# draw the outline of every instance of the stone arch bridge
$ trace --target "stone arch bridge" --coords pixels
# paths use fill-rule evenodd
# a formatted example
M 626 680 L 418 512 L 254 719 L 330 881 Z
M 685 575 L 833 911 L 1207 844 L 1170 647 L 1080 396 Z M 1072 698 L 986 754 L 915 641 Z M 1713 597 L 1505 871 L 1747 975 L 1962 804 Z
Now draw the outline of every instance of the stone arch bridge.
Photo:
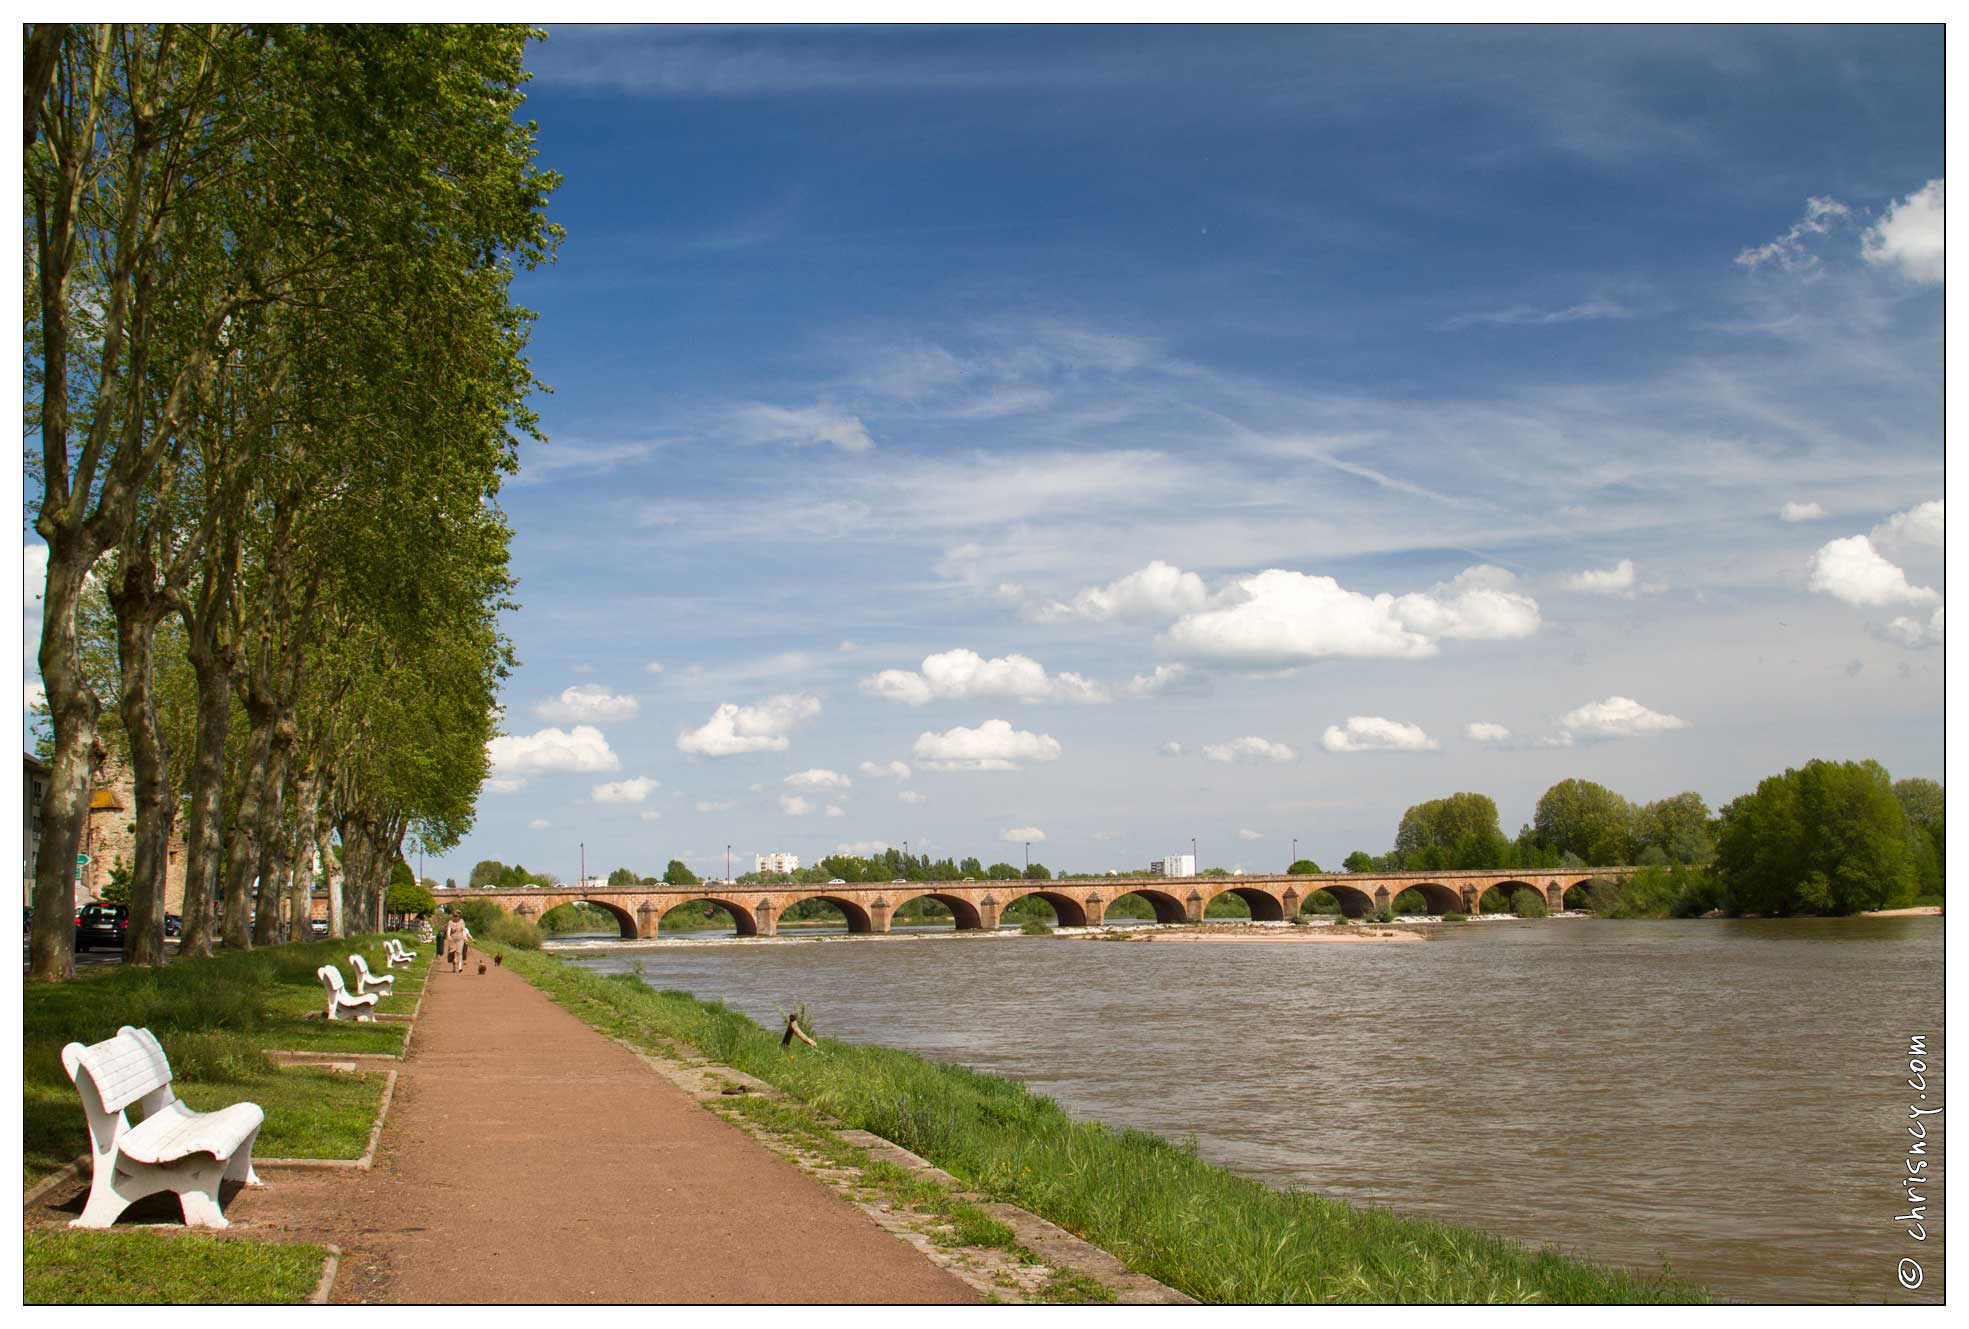
M 655 938 L 664 914 L 686 903 L 710 903 L 730 913 L 739 936 L 774 936 L 784 910 L 801 901 L 820 900 L 840 911 L 852 933 L 887 933 L 897 910 L 924 896 L 948 907 L 958 930 L 995 929 L 1006 906 L 1034 895 L 1052 905 L 1061 926 L 1098 926 L 1115 900 L 1129 894 L 1145 897 L 1162 923 L 1202 921 L 1211 902 L 1224 893 L 1242 898 L 1256 921 L 1279 921 L 1297 914 L 1313 891 L 1330 891 L 1347 916 L 1360 917 L 1412 889 L 1423 896 L 1431 913 L 1477 913 L 1483 896 L 1494 890 L 1533 889 L 1556 911 L 1572 888 L 1634 872 L 1629 866 L 1525 872 L 1471 871 L 1174 878 L 1154 877 L 1108 877 L 1050 881 L 1002 880 L 754 886 L 713 882 L 691 887 L 659 885 L 439 890 L 433 893 L 440 904 L 470 899 L 485 900 L 530 921 L 562 904 L 588 903 L 613 916 L 624 939 Z

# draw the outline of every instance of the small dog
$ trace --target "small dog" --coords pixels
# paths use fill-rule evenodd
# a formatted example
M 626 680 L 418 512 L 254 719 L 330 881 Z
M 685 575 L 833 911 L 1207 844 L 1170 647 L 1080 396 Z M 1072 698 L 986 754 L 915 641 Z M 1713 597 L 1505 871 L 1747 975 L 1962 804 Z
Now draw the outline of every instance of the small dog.
M 482 959 L 478 964 L 477 973 L 482 976 L 487 973 L 488 967 Z
M 493 962 L 495 967 L 499 967 L 503 965 L 503 954 L 496 954 Z

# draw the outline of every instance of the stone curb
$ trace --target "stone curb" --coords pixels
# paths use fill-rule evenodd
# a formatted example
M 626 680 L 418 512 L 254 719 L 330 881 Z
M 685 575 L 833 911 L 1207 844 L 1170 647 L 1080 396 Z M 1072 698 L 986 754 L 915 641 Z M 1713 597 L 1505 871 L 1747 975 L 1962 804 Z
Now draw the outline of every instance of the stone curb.
M 256 1170 L 262 1167 L 321 1170 L 348 1169 L 367 1171 L 372 1169 L 381 1134 L 391 1106 L 399 1072 L 393 1068 L 386 1070 L 386 1083 L 364 1154 L 355 1160 L 299 1158 L 256 1158 L 253 1163 Z
M 322 1274 L 315 1288 L 308 1298 L 305 1304 L 312 1305 L 324 1305 L 328 1304 L 338 1270 L 340 1257 L 343 1253 L 341 1247 L 331 1244 L 324 1244 L 324 1248 L 328 1253 L 324 1261 Z

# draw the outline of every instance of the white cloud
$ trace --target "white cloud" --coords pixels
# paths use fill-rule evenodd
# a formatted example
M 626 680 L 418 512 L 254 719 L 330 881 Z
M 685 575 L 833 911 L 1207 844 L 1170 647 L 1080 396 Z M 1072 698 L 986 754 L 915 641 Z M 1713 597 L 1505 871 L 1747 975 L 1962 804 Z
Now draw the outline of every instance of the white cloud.
M 601 731 L 591 725 L 576 725 L 570 731 L 551 726 L 529 735 L 501 735 L 488 741 L 487 749 L 492 772 L 501 777 L 510 778 L 545 772 L 590 772 L 619 770 L 620 764 Z
M 1349 716 L 1344 726 L 1329 726 L 1324 732 L 1321 745 L 1329 752 L 1341 753 L 1371 751 L 1425 751 L 1439 748 L 1438 742 L 1432 739 L 1417 725 L 1371 716 Z
M 1059 622 L 1077 618 L 1095 621 L 1134 618 L 1171 618 L 1203 608 L 1209 600 L 1202 577 L 1156 559 L 1144 567 L 1104 586 L 1085 588 L 1067 602 L 1056 601 L 1029 609 L 1027 616 L 1040 622 Z
M 803 816 L 809 814 L 813 809 L 813 805 L 804 797 L 796 795 L 780 795 L 779 803 L 784 813 L 790 816 Z
M 1511 737 L 1511 731 L 1503 725 L 1491 722 L 1471 722 L 1465 726 L 1466 737 L 1474 741 L 1486 743 L 1506 743 Z
M 1944 644 L 1944 607 L 1938 606 L 1926 621 L 1903 616 L 1892 619 L 1881 631 L 1887 638 L 1908 647 L 1917 649 Z
M 1160 755 L 1167 757 L 1180 757 L 1184 751 L 1183 744 L 1174 740 L 1163 743 L 1159 749 Z
M 1902 568 L 1879 555 L 1866 535 L 1831 540 L 1816 552 L 1810 566 L 1809 589 L 1831 595 L 1852 605 L 1928 604 L 1941 598 L 1932 589 L 1910 585 Z
M 1843 224 L 1850 216 L 1850 208 L 1834 199 L 1825 197 L 1809 197 L 1804 215 L 1785 232 L 1763 245 L 1745 248 L 1736 256 L 1735 263 L 1746 268 L 1753 269 L 1773 261 L 1784 271 L 1810 274 L 1820 266 L 1820 258 L 1807 246 L 1810 238 L 1829 234 L 1836 224 Z
M 727 703 L 720 705 L 702 727 L 679 734 L 676 747 L 690 755 L 720 757 L 758 751 L 785 751 L 789 746 L 788 731 L 819 714 L 822 706 L 818 697 L 810 694 L 779 694 L 750 707 Z
M 569 666 L 571 672 L 585 675 L 595 673 L 595 666 L 590 663 L 574 663 Z
M 857 416 L 823 405 L 801 408 L 786 408 L 763 403 L 750 403 L 734 413 L 741 430 L 751 441 L 765 443 L 784 443 L 800 446 L 825 443 L 851 454 L 870 450 L 873 442 L 865 425 Z
M 643 667 L 643 672 L 651 674 L 660 674 L 665 673 L 664 666 L 661 662 L 652 660 L 646 663 Z
M 662 812 L 655 810 L 645 810 L 638 814 L 640 822 L 651 823 L 661 820 Z
M 987 660 L 969 649 L 959 648 L 925 657 L 920 672 L 889 669 L 864 679 L 861 686 L 865 693 L 915 706 L 935 700 L 966 700 L 996 698 L 1036 701 L 1048 700 L 1094 702 L 1108 701 L 1106 690 L 1076 673 L 1066 672 L 1050 676 L 1038 662 L 1019 653 Z
M 1185 665 L 1177 664 L 1162 664 L 1156 666 L 1152 673 L 1144 675 L 1135 675 L 1123 689 L 1129 697 L 1149 697 L 1184 685 L 1190 679 L 1190 672 Z
M 1219 597 L 1220 607 L 1185 616 L 1167 633 L 1168 644 L 1179 653 L 1225 665 L 1261 668 L 1289 666 L 1327 657 L 1419 659 L 1436 655 L 1438 638 L 1517 638 L 1533 635 L 1541 624 L 1537 602 L 1514 588 L 1516 579 L 1504 569 L 1480 564 L 1423 593 L 1370 596 L 1344 589 L 1332 578 L 1273 568 L 1237 581 Z
M 530 829 L 537 830 L 549 829 L 550 823 L 546 818 L 533 818 L 528 824 Z
M 891 847 L 887 842 L 872 840 L 868 841 L 837 843 L 834 847 L 833 854 L 857 857 L 871 857 L 884 853 Z
M 1566 714 L 1560 723 L 1568 736 L 1633 737 L 1686 728 L 1686 722 L 1674 716 L 1654 711 L 1628 697 L 1612 696 L 1603 701 L 1586 704 Z
M 871 761 L 863 761 L 858 768 L 863 775 L 872 778 L 894 778 L 905 781 L 910 780 L 912 772 L 908 764 L 899 760 L 895 760 L 887 763 L 878 763 Z
M 1238 837 L 1243 840 L 1250 841 L 1256 841 L 1264 838 L 1263 833 L 1258 831 L 1247 828 L 1240 828 L 1237 832 Z
M 1779 512 L 1780 520 L 1787 523 L 1796 523 L 1821 519 L 1826 515 L 1825 509 L 1816 501 L 1801 502 L 1787 501 L 1781 507 Z
M 699 801 L 694 804 L 696 812 L 703 813 L 715 813 L 728 811 L 736 807 L 736 803 L 729 801 Z
M 1938 499 L 1921 503 L 1910 509 L 1892 516 L 1871 530 L 1870 537 L 1876 544 L 1886 543 L 1941 548 L 1944 543 L 1944 501 Z
M 483 788 L 485 792 L 493 794 L 507 794 L 517 792 L 525 786 L 526 782 L 525 778 L 497 777 L 489 777 L 484 783 Z
M 854 653 L 859 649 L 858 644 L 851 640 L 844 639 L 839 642 L 835 648 L 836 653 Z
M 1291 762 L 1298 754 L 1287 745 L 1256 736 L 1245 736 L 1225 743 L 1204 745 L 1202 752 L 1206 759 L 1222 763 L 1271 761 L 1269 762 Z
M 1046 833 L 1040 828 L 1027 826 L 1007 829 L 1000 833 L 999 840 L 1009 842 L 1041 842 L 1047 839 Z
M 845 811 L 839 804 L 829 803 L 826 806 L 824 815 L 829 818 L 838 818 L 846 816 Z
M 1615 302 L 1596 300 L 1561 308 L 1543 309 L 1521 305 L 1493 311 L 1457 315 L 1438 325 L 1445 330 L 1457 330 L 1480 325 L 1508 327 L 1517 326 L 1545 326 L 1591 320 L 1624 319 L 1632 316 L 1631 311 Z
M 913 790 L 903 790 L 897 796 L 899 801 L 913 805 L 920 805 L 926 801 L 926 796 Z
M 568 687 L 557 697 L 536 702 L 533 709 L 540 718 L 561 723 L 602 723 L 628 720 L 636 716 L 640 708 L 636 698 L 626 695 L 614 694 L 603 684 L 582 684 Z
M 975 728 L 958 726 L 942 733 L 924 732 L 915 742 L 914 753 L 921 763 L 934 770 L 1016 771 L 1020 762 L 1044 762 L 1058 759 L 1062 750 L 1060 743 L 1051 736 L 1015 729 L 1003 719 L 992 719 Z
M 1893 266 L 1909 281 L 1924 284 L 1936 284 L 1944 281 L 1944 180 L 1934 178 L 1919 190 L 1889 206 L 1884 215 L 1862 235 L 1862 256 L 1869 264 Z
M 852 781 L 843 774 L 823 768 L 814 768 L 786 776 L 783 783 L 796 788 L 811 790 L 842 790 L 851 787 Z
M 1612 568 L 1601 570 L 1586 570 L 1567 577 L 1565 583 L 1568 589 L 1594 594 L 1609 595 L 1632 598 L 1636 581 L 1635 566 L 1631 559 L 1622 559 Z
M 23 599 L 29 613 L 38 612 L 37 608 L 45 598 L 49 549 L 45 543 L 24 542 L 24 566 Z
M 652 778 L 642 776 L 629 779 L 601 784 L 594 787 L 592 791 L 593 800 L 598 803 L 611 804 L 642 803 L 659 786 L 659 782 Z

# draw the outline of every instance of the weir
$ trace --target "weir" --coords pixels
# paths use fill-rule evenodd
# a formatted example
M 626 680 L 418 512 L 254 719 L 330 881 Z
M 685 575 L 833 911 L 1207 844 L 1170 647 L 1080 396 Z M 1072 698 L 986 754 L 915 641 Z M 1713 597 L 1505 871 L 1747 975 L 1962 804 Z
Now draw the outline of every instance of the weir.
M 557 905 L 582 902 L 602 907 L 617 920 L 624 938 L 654 939 L 663 915 L 679 905 L 707 901 L 731 913 L 739 936 L 775 936 L 784 911 L 803 900 L 822 900 L 841 910 L 853 932 L 888 933 L 896 912 L 911 901 L 928 896 L 949 908 L 958 930 L 996 929 L 1004 910 L 1017 900 L 1036 895 L 1051 904 L 1062 926 L 1100 925 L 1116 898 L 1136 893 L 1149 900 L 1159 922 L 1201 922 L 1213 900 L 1229 892 L 1244 901 L 1254 919 L 1275 921 L 1296 916 L 1313 892 L 1328 890 L 1348 917 L 1359 917 L 1387 905 L 1408 889 L 1423 895 L 1431 912 L 1478 913 L 1480 899 L 1494 888 L 1535 890 L 1552 910 L 1562 909 L 1567 891 L 1638 871 L 1628 866 L 1556 870 L 1359 873 L 1215 877 L 1108 877 L 1041 881 L 1007 880 L 748 886 L 721 881 L 686 887 L 663 885 L 457 889 L 432 892 L 438 903 L 483 899 L 532 922 Z

